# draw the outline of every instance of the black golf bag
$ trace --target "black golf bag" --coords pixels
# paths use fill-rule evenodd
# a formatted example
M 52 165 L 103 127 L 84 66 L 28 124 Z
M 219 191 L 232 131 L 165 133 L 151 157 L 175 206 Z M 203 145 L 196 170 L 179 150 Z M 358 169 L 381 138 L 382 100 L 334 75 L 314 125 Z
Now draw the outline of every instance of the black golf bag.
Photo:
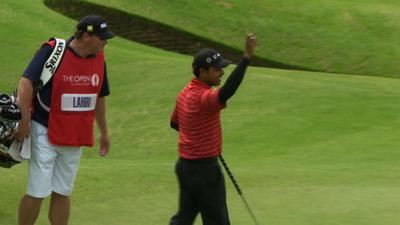
M 14 94 L 10 96 L 6 94 L 0 94 L 0 167 L 10 168 L 16 164 L 20 163 L 20 161 L 11 156 L 9 150 L 14 141 L 14 135 L 16 131 L 18 124 L 22 117 L 22 115 L 18 106 L 16 103 L 16 94 L 14 91 Z

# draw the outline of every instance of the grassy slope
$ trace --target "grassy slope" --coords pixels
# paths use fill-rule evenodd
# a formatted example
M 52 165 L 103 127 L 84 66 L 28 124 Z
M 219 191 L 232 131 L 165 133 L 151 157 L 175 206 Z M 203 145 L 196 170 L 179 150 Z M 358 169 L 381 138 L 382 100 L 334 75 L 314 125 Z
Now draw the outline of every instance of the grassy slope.
M 244 83 L 223 114 L 224 142 L 225 156 L 261 224 L 298 225 L 320 224 L 327 225 L 374 225 L 378 224 L 395 225 L 400 223 L 398 216 L 400 194 L 399 190 L 398 141 L 400 81 L 392 79 L 250 68 Z M 176 134 L 168 128 L 168 119 L 177 91 L 189 80 L 190 58 L 146 47 L 116 38 L 110 42 L 106 52 L 112 89 L 108 112 L 113 146 L 111 154 L 106 158 L 98 157 L 95 149 L 85 151 L 74 192 L 71 225 L 128 225 L 165 224 L 176 209 L 177 189 L 173 166 L 176 155 Z M 42 6 L 39 1 L 16 1 L 6 0 L 1 3 L 0 37 L 1 41 L 0 65 L 4 73 L 0 74 L 0 90 L 10 90 L 14 88 L 19 76 L 41 41 L 53 35 L 63 37 L 69 34 L 75 22 L 56 14 Z M 0 170 L 0 225 L 16 224 L 18 199 L 24 193 L 26 182 L 26 163 L 9 170 Z M 232 224 L 252 224 L 241 201 L 227 180 L 229 204 Z M 37 224 L 47 224 L 47 204 L 45 204 Z
M 171 1 L 155 0 L 151 1 L 141 0 L 130 1 L 126 0 L 87 0 L 93 2 L 103 4 L 157 20 L 238 48 L 242 48 L 242 35 L 250 31 L 255 32 L 259 37 L 260 46 L 258 54 L 267 58 L 288 64 L 307 67 L 317 70 L 345 73 L 400 77 L 400 68 L 397 60 L 400 56 L 400 49 L 397 38 L 400 34 L 400 5 L 399 1 L 387 0 L 383 1 L 373 0 L 364 1 L 356 0 L 345 1 L 329 0 L 299 0 L 255 0 L 251 1 L 235 0 L 203 0 L 197 1 L 177 0 Z

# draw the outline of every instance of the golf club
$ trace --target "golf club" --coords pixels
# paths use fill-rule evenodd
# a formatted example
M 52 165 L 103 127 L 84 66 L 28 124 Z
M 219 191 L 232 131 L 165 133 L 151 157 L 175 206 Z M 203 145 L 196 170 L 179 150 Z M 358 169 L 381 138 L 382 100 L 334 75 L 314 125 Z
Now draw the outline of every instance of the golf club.
M 12 101 L 11 97 L 6 94 L 0 94 L 0 106 L 8 106 L 12 104 Z
M 0 107 L 0 119 L 3 119 L 11 121 L 17 121 L 21 120 L 22 116 L 22 115 L 18 106 L 14 103 L 13 102 L 10 106 Z
M 225 169 L 225 170 L 230 178 L 234 186 L 241 198 L 245 205 L 253 220 L 256 225 L 260 225 L 259 224 L 256 219 L 255 216 L 252 211 L 244 197 L 244 196 L 236 180 L 231 172 L 222 155 L 219 155 L 219 158 L 222 164 Z

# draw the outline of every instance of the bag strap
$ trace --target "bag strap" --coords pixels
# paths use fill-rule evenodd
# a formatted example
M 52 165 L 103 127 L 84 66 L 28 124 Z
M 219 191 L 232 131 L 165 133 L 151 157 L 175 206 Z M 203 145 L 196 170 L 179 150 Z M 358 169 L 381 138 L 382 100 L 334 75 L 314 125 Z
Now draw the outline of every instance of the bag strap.
M 55 44 L 52 52 L 50 56 L 45 63 L 43 67 L 42 73 L 40 77 L 39 86 L 38 84 L 36 88 L 37 90 L 37 98 L 41 107 L 46 111 L 49 112 L 50 108 L 43 103 L 40 96 L 39 91 L 42 88 L 47 84 L 56 72 L 58 67 L 60 64 L 64 55 L 66 47 L 66 40 L 57 38 L 53 38 L 48 41 L 55 40 Z
M 50 56 L 45 63 L 40 77 L 41 83 L 39 89 L 46 85 L 55 73 L 64 55 L 66 47 L 66 41 L 62 39 L 55 38 L 49 40 L 55 40 L 55 45 L 52 52 Z

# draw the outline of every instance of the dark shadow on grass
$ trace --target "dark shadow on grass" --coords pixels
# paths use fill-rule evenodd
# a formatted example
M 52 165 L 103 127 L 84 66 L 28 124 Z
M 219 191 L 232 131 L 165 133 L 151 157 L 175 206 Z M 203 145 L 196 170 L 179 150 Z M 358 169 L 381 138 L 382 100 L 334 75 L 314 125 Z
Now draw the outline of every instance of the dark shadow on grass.
M 129 40 L 170 51 L 190 55 L 194 55 L 199 49 L 206 48 L 214 48 L 221 52 L 224 57 L 237 63 L 242 55 L 242 51 L 225 45 L 170 26 L 136 15 L 112 8 L 88 2 L 76 0 L 43 0 L 46 6 L 64 15 L 73 19 L 78 20 L 84 16 L 90 14 L 95 14 L 101 16 L 108 21 L 111 29 L 116 35 Z M 300 70 L 315 71 L 307 68 L 289 65 L 256 56 L 253 56 L 251 64 L 257 66 L 296 70 Z

